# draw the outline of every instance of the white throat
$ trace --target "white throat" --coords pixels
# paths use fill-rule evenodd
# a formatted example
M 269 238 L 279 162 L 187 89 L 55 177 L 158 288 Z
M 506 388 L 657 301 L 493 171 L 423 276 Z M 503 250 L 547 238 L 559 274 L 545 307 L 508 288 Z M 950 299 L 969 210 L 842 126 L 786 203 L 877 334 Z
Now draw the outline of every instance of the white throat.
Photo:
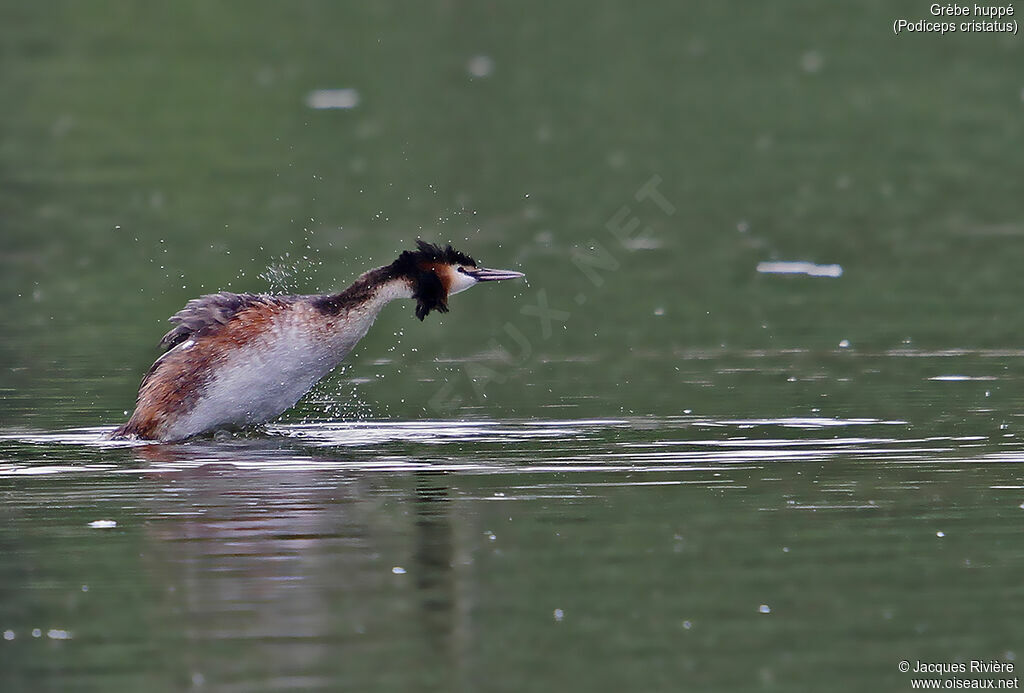
M 455 270 L 449 270 L 450 281 L 448 294 L 453 295 L 464 291 L 478 283 L 477 279 L 465 273 Z

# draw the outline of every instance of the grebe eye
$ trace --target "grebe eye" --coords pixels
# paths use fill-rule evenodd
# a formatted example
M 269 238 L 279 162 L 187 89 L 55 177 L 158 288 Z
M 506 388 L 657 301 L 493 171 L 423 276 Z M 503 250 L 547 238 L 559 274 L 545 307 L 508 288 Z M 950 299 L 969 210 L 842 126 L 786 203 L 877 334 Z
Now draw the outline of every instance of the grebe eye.
M 461 273 L 466 274 L 466 271 L 464 267 L 460 265 L 460 266 L 457 267 L 457 271 Z

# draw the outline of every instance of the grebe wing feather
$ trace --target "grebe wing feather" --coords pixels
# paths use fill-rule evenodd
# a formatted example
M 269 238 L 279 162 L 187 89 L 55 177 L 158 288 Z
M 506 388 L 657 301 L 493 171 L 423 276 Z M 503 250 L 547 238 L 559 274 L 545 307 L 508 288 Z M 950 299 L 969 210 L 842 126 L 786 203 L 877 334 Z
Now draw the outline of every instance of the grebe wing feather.
M 282 302 L 292 297 L 263 295 L 247 293 L 239 294 L 228 292 L 205 295 L 191 300 L 168 320 L 176 325 L 162 337 L 160 344 L 161 349 L 167 351 L 190 338 L 212 333 L 228 323 L 241 311 L 258 304 L 269 304 Z
M 213 333 L 228 323 L 239 313 L 252 306 L 288 302 L 296 298 L 291 296 L 274 296 L 248 293 L 238 294 L 227 292 L 220 292 L 216 294 L 205 295 L 188 301 L 186 305 L 169 319 L 175 326 L 163 336 L 159 344 L 163 352 L 155 361 L 142 379 L 140 390 L 142 389 L 167 358 L 175 347 L 191 338 Z

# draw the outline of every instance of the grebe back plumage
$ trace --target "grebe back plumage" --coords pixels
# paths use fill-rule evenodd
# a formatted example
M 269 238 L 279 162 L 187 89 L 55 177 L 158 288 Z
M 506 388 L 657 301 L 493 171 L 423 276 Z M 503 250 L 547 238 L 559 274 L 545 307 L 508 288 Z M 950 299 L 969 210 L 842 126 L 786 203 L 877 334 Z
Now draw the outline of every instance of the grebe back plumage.
M 164 351 L 141 380 L 136 409 L 128 421 L 114 431 L 114 437 L 166 441 L 180 440 L 222 427 L 251 425 L 269 421 L 295 405 L 315 384 L 337 366 L 367 332 L 384 305 L 395 299 L 416 299 L 416 316 L 422 321 L 431 311 L 448 312 L 447 298 L 478 283 L 523 277 L 520 272 L 480 268 L 470 255 L 417 240 L 417 250 L 403 252 L 393 263 L 365 272 L 351 286 L 337 294 L 289 296 L 222 292 L 193 299 L 169 320 L 176 324 L 159 342 Z

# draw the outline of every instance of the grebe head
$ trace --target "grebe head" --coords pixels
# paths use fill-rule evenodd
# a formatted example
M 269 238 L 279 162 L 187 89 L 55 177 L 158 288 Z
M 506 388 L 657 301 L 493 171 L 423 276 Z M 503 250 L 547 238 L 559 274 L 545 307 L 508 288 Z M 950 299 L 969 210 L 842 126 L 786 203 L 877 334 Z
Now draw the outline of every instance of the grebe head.
M 413 297 L 417 301 L 416 316 L 422 321 L 431 310 L 447 312 L 447 300 L 449 296 L 463 291 L 480 282 L 505 280 L 526 276 L 520 272 L 479 267 L 473 258 L 454 249 L 449 245 L 444 248 L 418 239 L 416 251 L 406 251 L 391 265 L 395 274 L 407 278 L 412 285 Z

